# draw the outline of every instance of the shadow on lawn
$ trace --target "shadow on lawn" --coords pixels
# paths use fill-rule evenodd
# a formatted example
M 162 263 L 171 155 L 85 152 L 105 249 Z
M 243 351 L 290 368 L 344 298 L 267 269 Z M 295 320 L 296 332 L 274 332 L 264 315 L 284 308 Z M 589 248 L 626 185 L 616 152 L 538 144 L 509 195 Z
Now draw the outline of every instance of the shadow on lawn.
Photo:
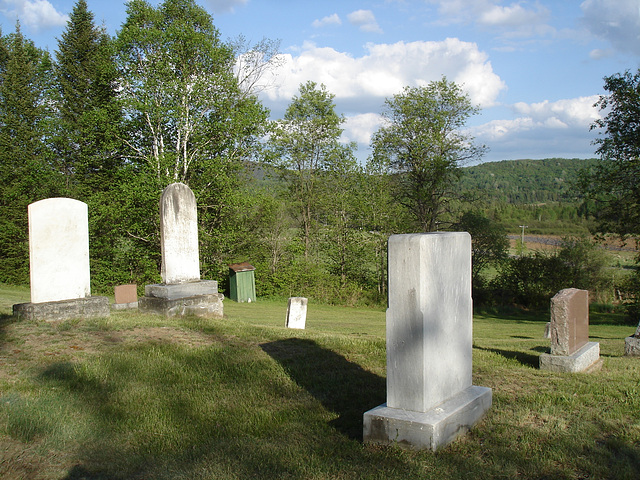
M 486 348 L 482 347 L 474 346 L 476 349 L 493 353 L 497 354 L 507 359 L 513 359 L 525 366 L 528 366 L 532 368 L 538 368 L 539 364 L 539 355 L 533 355 L 528 353 L 517 351 L 509 351 L 500 349 L 492 348 Z
M 338 418 L 330 424 L 347 437 L 356 440 L 362 441 L 362 422 L 364 413 L 386 401 L 386 379 L 365 370 L 357 364 L 330 350 L 322 347 L 312 340 L 291 338 L 263 344 L 260 346 L 265 352 L 282 365 L 294 381 L 322 403 L 325 408 L 338 414 Z

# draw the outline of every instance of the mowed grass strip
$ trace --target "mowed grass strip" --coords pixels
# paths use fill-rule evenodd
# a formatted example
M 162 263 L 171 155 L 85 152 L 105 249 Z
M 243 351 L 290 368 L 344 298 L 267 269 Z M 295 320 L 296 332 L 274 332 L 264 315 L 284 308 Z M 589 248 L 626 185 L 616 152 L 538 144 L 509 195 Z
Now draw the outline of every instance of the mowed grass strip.
M 637 478 L 640 459 L 640 359 L 623 357 L 624 339 L 634 328 L 608 324 L 590 326 L 591 340 L 600 342 L 604 369 L 596 374 L 555 374 L 538 370 L 536 357 L 550 345 L 542 336 L 546 319 L 535 315 L 478 314 L 474 321 L 474 384 L 492 387 L 494 405 L 483 421 L 467 435 L 438 453 L 362 445 L 362 413 L 385 401 L 384 311 L 310 305 L 305 331 L 284 329 L 286 300 L 241 304 L 226 300 L 224 320 L 170 319 L 128 312 L 115 312 L 107 319 L 67 321 L 55 324 L 40 322 L 16 322 L 7 315 L 11 292 L 2 307 L 0 355 L 0 478 L 83 479 L 217 479 L 274 478 L 334 479 L 585 478 Z

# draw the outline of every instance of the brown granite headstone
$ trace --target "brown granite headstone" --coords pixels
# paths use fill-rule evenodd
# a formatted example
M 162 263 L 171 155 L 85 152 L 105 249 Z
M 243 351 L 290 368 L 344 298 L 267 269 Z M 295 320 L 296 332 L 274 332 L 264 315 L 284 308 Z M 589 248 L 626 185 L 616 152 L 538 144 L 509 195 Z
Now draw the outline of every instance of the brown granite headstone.
M 588 291 L 572 288 L 560 290 L 551 300 L 551 355 L 571 355 L 588 343 L 589 339 L 588 329 L 589 325 Z
M 137 284 L 127 284 L 125 285 L 119 285 L 114 288 L 115 304 L 125 304 L 134 303 L 138 301 L 137 294 Z

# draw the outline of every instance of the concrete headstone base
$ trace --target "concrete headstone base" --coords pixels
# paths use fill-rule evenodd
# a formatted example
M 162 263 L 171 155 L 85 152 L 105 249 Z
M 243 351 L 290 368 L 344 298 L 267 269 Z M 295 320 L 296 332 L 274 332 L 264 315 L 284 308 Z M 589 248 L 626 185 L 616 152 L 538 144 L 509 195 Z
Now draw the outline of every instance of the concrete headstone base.
M 120 310 L 137 309 L 138 307 L 138 301 L 134 302 L 124 303 L 115 303 L 111 304 L 111 309 L 114 310 Z
M 631 336 L 626 338 L 625 339 L 625 356 L 636 356 L 640 357 L 640 337 Z
M 599 355 L 599 342 L 589 342 L 572 354 L 567 356 L 544 353 L 540 355 L 539 360 L 540 369 L 543 370 L 558 372 L 588 372 L 598 370 L 602 365 Z
M 474 426 L 485 414 L 492 404 L 492 392 L 490 388 L 472 385 L 446 401 L 426 412 L 418 412 L 388 407 L 384 404 L 365 413 L 363 420 L 363 439 L 365 443 L 386 444 L 395 444 L 403 448 L 419 450 L 424 449 L 430 449 L 434 451 L 447 445 Z
M 13 305 L 13 315 L 17 317 L 21 320 L 32 320 L 59 321 L 74 318 L 91 318 L 108 317 L 110 313 L 109 298 L 100 296 L 92 296 L 83 298 L 37 303 L 25 303 Z
M 191 315 L 202 317 L 222 318 L 223 314 L 223 303 L 224 295 L 218 293 L 217 282 L 210 280 L 200 281 L 169 285 L 157 284 L 145 286 L 145 296 L 138 300 L 139 311 L 159 314 L 167 317 Z

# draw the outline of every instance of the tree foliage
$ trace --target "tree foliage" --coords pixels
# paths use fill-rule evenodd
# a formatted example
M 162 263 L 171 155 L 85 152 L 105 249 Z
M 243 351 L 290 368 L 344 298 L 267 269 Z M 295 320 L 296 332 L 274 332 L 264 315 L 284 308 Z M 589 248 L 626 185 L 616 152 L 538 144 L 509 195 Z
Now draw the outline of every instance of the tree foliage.
M 111 180 L 122 164 L 121 138 L 122 114 L 116 99 L 115 86 L 117 75 L 111 52 L 111 40 L 104 30 L 95 26 L 92 13 L 88 10 L 86 0 L 79 0 L 74 7 L 67 26 L 58 43 L 56 69 L 57 96 L 56 103 L 58 115 L 54 143 L 61 172 L 65 177 L 67 194 L 84 199 L 96 192 L 104 190 L 112 184 Z
M 271 158 L 279 168 L 282 176 L 289 184 L 289 196 L 302 228 L 305 258 L 309 256 L 313 234 L 316 226 L 321 192 L 320 185 L 323 173 L 332 169 L 340 169 L 342 162 L 353 159 L 353 145 L 342 145 L 339 141 L 342 131 L 341 125 L 345 120 L 335 112 L 334 95 L 328 92 L 325 86 L 310 81 L 299 86 L 299 95 L 294 96 L 286 111 L 283 119 L 273 124 L 270 141 L 272 146 Z
M 632 234 L 640 234 L 640 69 L 634 74 L 629 71 L 606 77 L 604 87 L 608 94 L 601 96 L 596 104 L 606 115 L 592 124 L 592 129 L 600 129 L 600 135 L 596 142 L 602 163 L 584 173 L 581 184 L 582 189 L 598 206 L 593 210 L 599 222 L 600 231 L 613 232 L 623 235 Z
M 374 156 L 387 164 L 390 170 L 396 174 L 396 191 L 398 199 L 410 210 L 421 229 L 426 232 L 436 230 L 439 221 L 447 206 L 456 195 L 456 185 L 462 173 L 460 168 L 465 162 L 478 159 L 483 155 L 485 148 L 474 144 L 471 137 L 461 132 L 468 118 L 479 111 L 470 101 L 468 96 L 461 87 L 443 77 L 423 87 L 406 87 L 403 92 L 386 101 L 386 110 L 382 113 L 387 123 L 377 131 L 372 140 Z

